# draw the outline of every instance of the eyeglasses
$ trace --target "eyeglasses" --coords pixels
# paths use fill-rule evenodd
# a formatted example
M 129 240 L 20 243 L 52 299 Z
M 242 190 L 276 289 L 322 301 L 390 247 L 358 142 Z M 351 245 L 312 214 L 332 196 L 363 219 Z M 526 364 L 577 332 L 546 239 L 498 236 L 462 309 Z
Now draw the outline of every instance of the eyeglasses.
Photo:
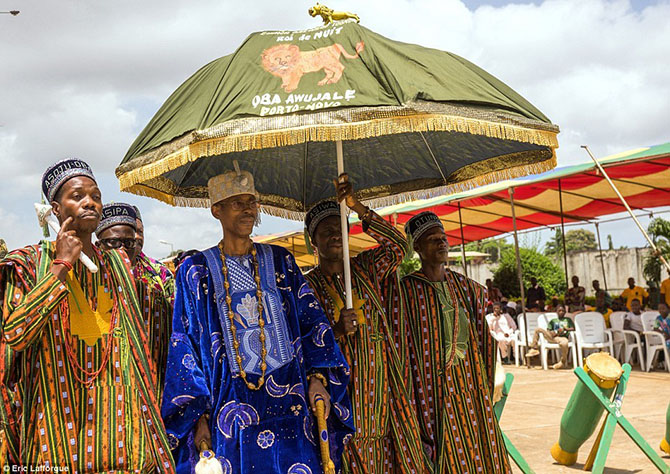
M 109 238 L 107 239 L 101 239 L 100 241 L 105 247 L 113 249 L 117 249 L 122 246 L 126 249 L 130 250 L 136 247 L 137 243 L 136 239 L 128 238 Z
M 226 202 L 233 210 L 238 211 L 242 211 L 248 209 L 259 209 L 260 204 L 256 199 L 248 201 L 234 200 Z

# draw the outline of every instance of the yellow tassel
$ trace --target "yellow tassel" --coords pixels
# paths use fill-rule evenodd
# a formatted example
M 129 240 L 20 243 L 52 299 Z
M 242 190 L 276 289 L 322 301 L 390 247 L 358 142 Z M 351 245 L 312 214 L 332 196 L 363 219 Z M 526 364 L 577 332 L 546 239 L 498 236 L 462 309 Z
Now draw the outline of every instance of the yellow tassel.
M 530 128 L 514 123 L 493 122 L 477 118 L 426 113 L 417 113 L 409 115 L 392 115 L 351 123 L 335 123 L 331 125 L 312 123 L 297 127 L 257 131 L 252 130 L 247 133 L 236 133 L 225 124 L 202 131 L 195 131 L 178 140 L 182 147 L 164 156 L 159 148 L 136 158 L 116 169 L 122 191 L 128 190 L 135 184 L 146 182 L 203 157 L 261 149 L 267 149 L 310 142 L 346 140 L 354 140 L 403 133 L 440 131 L 459 132 L 544 146 L 554 149 L 558 147 L 557 128 L 544 124 L 548 129 Z M 266 119 L 280 124 L 288 122 L 289 117 L 256 118 L 261 124 Z M 170 142 L 161 148 L 170 149 Z

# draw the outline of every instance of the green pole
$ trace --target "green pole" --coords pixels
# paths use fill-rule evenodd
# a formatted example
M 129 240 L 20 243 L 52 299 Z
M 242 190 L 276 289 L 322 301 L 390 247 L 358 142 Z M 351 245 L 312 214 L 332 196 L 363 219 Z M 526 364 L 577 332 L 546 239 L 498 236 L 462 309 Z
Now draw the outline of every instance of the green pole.
M 665 438 L 662 440 L 660 448 L 663 451 L 668 454 L 670 454 L 670 403 L 666 413 L 666 429 Z

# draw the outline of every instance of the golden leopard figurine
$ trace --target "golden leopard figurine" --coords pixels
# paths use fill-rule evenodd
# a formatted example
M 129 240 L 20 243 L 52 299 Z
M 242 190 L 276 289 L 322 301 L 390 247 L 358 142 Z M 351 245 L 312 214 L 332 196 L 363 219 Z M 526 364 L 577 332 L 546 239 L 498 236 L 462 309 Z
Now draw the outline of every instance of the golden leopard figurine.
M 348 12 L 343 12 L 335 11 L 331 9 L 324 5 L 318 3 L 307 11 L 312 17 L 321 16 L 325 25 L 335 21 L 349 19 L 355 19 L 357 23 L 360 23 L 360 18 L 356 14 Z

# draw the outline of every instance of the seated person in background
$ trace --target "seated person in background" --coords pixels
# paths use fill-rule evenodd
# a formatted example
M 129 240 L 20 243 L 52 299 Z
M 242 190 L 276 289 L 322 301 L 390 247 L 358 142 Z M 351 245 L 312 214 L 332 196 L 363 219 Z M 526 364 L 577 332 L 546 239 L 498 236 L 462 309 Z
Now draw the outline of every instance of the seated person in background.
M 643 288 L 635 285 L 635 281 L 634 278 L 630 277 L 627 282 L 629 287 L 622 292 L 621 297 L 625 302 L 626 307 L 629 311 L 632 310 L 632 302 L 635 298 L 643 306 L 650 294 Z
M 533 302 L 526 308 L 528 312 L 542 312 L 542 308 L 540 307 L 539 302 Z
M 559 345 L 561 353 L 561 360 L 552 366 L 553 369 L 560 369 L 567 365 L 567 359 L 569 348 L 569 333 L 575 330 L 574 322 L 570 318 L 566 317 L 566 309 L 564 305 L 559 305 L 556 309 L 557 317 L 548 322 L 547 329 L 537 328 L 535 331 L 532 343 L 529 345 L 530 349 L 526 355 L 528 367 L 530 364 L 530 358 L 534 357 L 540 354 L 539 349 L 539 339 L 541 333 L 545 338 L 549 343 L 554 343 Z
M 515 322 L 519 321 L 518 320 L 518 311 L 520 311 L 520 307 L 517 312 L 517 310 L 516 303 L 512 301 L 504 301 L 502 302 L 501 302 L 503 310 L 506 314 L 510 315 Z
M 597 311 L 604 315 L 608 310 L 612 302 L 612 298 L 609 293 L 604 290 L 600 288 L 599 280 L 593 280 L 592 285 L 594 291 L 595 301 L 595 307 Z
M 488 297 L 488 301 L 491 303 L 500 302 L 503 297 L 502 292 L 498 288 L 494 286 L 492 281 L 489 277 L 485 282 L 487 289 Z
M 661 302 L 663 302 L 667 305 L 670 305 L 670 277 L 661 282 L 660 289 Z
M 500 301 L 493 304 L 493 312 L 486 315 L 486 320 L 491 334 L 498 343 L 504 363 L 509 363 L 510 350 L 514 347 L 515 338 L 513 332 L 517 329 L 517 325 L 509 314 L 503 313 Z
M 576 275 L 571 278 L 572 283 L 572 287 L 567 290 L 565 297 L 565 303 L 570 313 L 575 313 L 584 311 L 585 307 L 585 288 L 579 285 L 579 279 Z
M 640 301 L 636 298 L 631 301 L 631 309 L 626 315 L 624 321 L 624 330 L 633 330 L 639 333 L 643 332 L 643 328 L 641 314 L 642 314 Z
M 627 308 L 623 299 L 619 296 L 620 297 L 617 297 L 612 300 L 611 309 L 614 312 L 623 311 L 627 311 Z
M 593 280 L 592 285 L 594 291 L 595 301 L 595 310 L 603 315 L 607 327 L 610 327 L 609 318 L 612 312 L 612 309 L 610 309 L 612 302 L 612 298 L 609 293 L 604 290 L 600 288 L 599 280 Z
M 526 305 L 529 309 L 535 304 L 542 308 L 544 307 L 544 303 L 546 299 L 545 289 L 540 285 L 535 277 L 530 277 L 530 287 L 526 291 Z
M 660 333 L 664 336 L 666 345 L 670 350 L 670 309 L 668 306 L 668 304 L 664 302 L 659 303 L 658 308 L 659 315 L 656 319 L 654 326 L 654 330 Z
M 546 305 L 545 307 L 545 311 L 548 312 L 555 312 L 560 303 L 559 304 L 559 300 L 556 296 L 552 296 L 551 299 L 550 304 Z

